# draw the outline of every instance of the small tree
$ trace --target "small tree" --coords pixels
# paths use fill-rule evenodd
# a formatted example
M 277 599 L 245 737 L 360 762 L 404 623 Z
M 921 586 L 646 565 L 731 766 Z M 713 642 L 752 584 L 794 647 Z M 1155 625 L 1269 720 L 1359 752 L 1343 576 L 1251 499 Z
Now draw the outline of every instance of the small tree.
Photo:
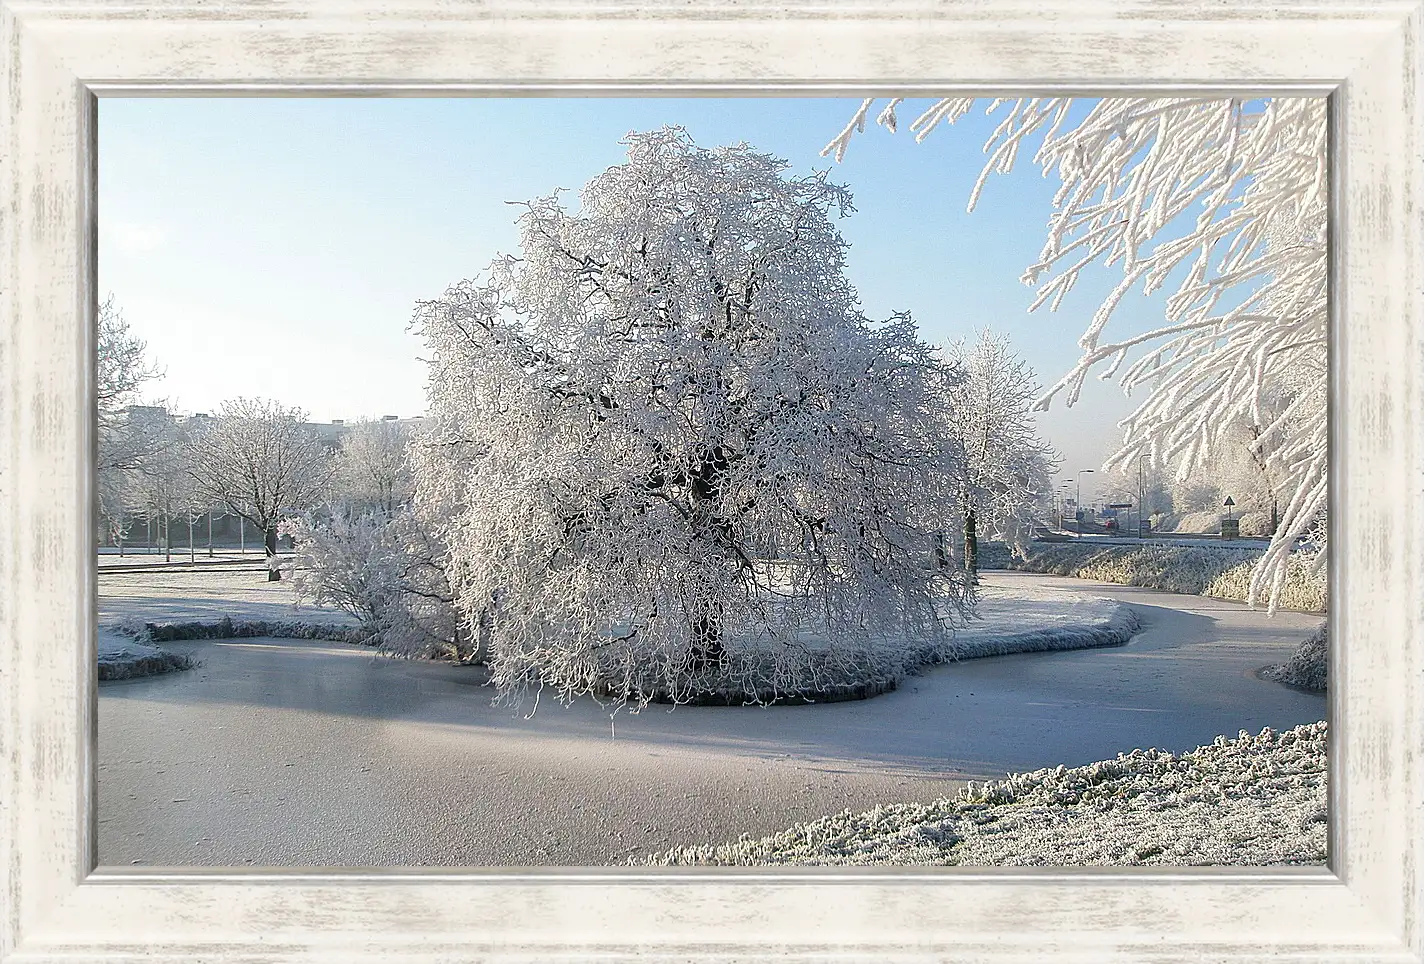
M 496 260 L 483 280 L 462 282 L 416 315 L 433 357 L 429 389 L 430 437 L 415 447 L 422 491 L 438 490 L 457 603 L 473 635 L 488 629 L 495 680 L 508 692 L 550 684 L 566 695 L 603 689 L 639 701 L 659 691 L 684 700 L 710 679 L 742 674 L 751 689 L 802 684 L 796 672 L 817 648 L 816 665 L 867 665 L 890 638 L 900 648 L 939 641 L 947 618 L 966 604 L 963 579 L 936 565 L 936 539 L 955 515 L 952 480 L 959 472 L 959 454 L 938 418 L 953 379 L 903 315 L 875 323 L 861 314 L 845 274 L 845 249 L 830 216 L 849 207 L 848 193 L 821 174 L 787 179 L 785 163 L 747 147 L 701 150 L 678 128 L 629 136 L 629 160 L 589 182 L 574 214 L 555 195 L 530 202 L 520 220 L 521 255 Z
M 188 458 L 199 495 L 210 504 L 219 504 L 264 532 L 269 582 L 281 579 L 276 557 L 279 521 L 318 503 L 333 472 L 333 458 L 305 424 L 305 412 L 297 408 L 288 409 L 273 401 L 241 398 L 225 402 L 215 416 L 193 432 L 188 449 Z
M 166 557 L 171 559 L 173 544 L 171 530 L 172 518 L 181 511 L 190 517 L 199 496 L 187 458 L 188 454 L 187 438 L 179 421 L 165 408 L 155 406 L 141 415 L 136 411 L 130 411 L 130 430 L 145 439 L 144 451 L 139 467 L 131 471 L 134 490 L 139 496 L 149 517 L 157 521 Z
M 147 344 L 132 333 L 111 295 L 98 308 L 96 337 L 96 388 L 98 509 L 101 521 L 109 536 L 122 550 L 135 509 L 142 505 L 138 473 L 154 447 L 151 420 L 131 416 L 130 407 L 138 400 L 142 386 L 158 377 L 162 372 L 146 358 Z
M 160 376 L 161 372 L 146 356 L 147 344 L 132 333 L 111 295 L 99 306 L 97 320 L 96 363 L 96 401 L 98 421 L 98 467 L 101 473 L 113 469 L 130 469 L 139 467 L 148 439 L 125 416 L 125 408 L 137 401 L 142 386 Z
M 394 420 L 383 419 L 378 421 L 363 421 L 352 426 L 342 438 L 334 480 L 338 500 L 359 509 L 374 509 L 389 516 L 410 499 L 413 487 L 406 451 L 412 435 L 410 427 Z
M 1009 535 L 1014 542 L 1026 543 L 1033 523 L 1052 497 L 1051 474 L 1057 462 L 1052 449 L 1038 437 L 1032 411 L 1040 390 L 1028 365 L 1016 355 L 1006 338 L 985 329 L 973 346 L 959 341 L 948 350 L 949 359 L 962 373 L 963 379 L 953 390 L 948 414 L 949 426 L 964 453 L 964 470 L 958 478 L 965 551 L 965 567 L 973 580 L 977 573 L 976 555 L 981 525 Z

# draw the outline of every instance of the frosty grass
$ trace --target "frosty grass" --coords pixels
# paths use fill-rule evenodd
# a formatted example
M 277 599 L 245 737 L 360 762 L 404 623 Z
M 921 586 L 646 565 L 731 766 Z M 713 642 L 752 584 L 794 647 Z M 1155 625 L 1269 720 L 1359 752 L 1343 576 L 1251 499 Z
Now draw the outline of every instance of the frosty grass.
M 1266 728 L 1254 737 L 1245 731 L 1177 756 L 1157 749 L 1141 750 L 1078 768 L 1049 768 L 967 788 L 963 793 L 926 804 L 888 805 L 855 815 L 849 811 L 795 826 L 774 835 L 722 845 L 678 848 L 638 861 L 658 865 L 937 865 L 1052 866 L 1079 865 L 1268 865 L 1321 864 L 1327 859 L 1326 723 L 1322 721 L 1278 733 Z
M 1005 562 L 1007 568 L 1079 578 L 1245 602 L 1253 568 L 1262 553 L 1262 549 L 1229 547 L 1098 545 L 1058 544 L 1035 544 L 1026 554 Z M 1313 572 L 1306 560 L 1292 559 L 1279 603 L 1282 608 L 1310 612 L 1325 612 L 1327 601 L 1327 581 L 1325 571 Z

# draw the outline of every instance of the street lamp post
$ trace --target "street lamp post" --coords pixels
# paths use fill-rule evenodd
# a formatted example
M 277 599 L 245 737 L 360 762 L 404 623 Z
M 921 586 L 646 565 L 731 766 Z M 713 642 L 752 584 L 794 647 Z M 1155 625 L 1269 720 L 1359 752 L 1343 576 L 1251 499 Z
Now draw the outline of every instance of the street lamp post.
M 1143 465 L 1143 459 L 1149 457 L 1146 453 L 1140 455 L 1137 460 L 1138 474 L 1138 535 L 1140 539 L 1143 537 L 1144 528 L 1143 524 L 1144 496 Z
M 1075 480 L 1076 490 L 1075 506 L 1076 524 L 1076 537 L 1081 539 L 1082 533 L 1082 523 L 1081 483 L 1083 474 L 1093 474 L 1095 470 L 1089 469 L 1079 470 Z

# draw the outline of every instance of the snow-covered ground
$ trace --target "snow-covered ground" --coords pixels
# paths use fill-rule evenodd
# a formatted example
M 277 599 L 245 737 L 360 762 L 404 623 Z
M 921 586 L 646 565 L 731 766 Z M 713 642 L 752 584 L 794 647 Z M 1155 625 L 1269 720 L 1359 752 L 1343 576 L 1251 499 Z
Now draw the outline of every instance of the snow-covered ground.
M 261 546 L 250 547 L 245 551 L 230 547 L 214 547 L 211 556 L 206 546 L 198 544 L 191 557 L 187 545 L 175 545 L 169 554 L 160 547 L 142 546 L 127 546 L 122 554 L 114 547 L 100 547 L 97 554 L 98 565 L 106 568 L 116 566 L 165 564 L 186 565 L 192 562 L 213 564 L 226 563 L 247 563 L 261 566 L 265 557 Z
M 355 623 L 351 616 L 334 608 L 312 606 L 298 601 L 288 581 L 267 582 L 265 570 L 211 571 L 178 568 L 166 569 L 132 572 L 101 572 L 99 578 L 99 622 L 101 626 L 145 623 L 206 622 L 228 617 L 234 620 L 261 620 L 321 623 Z
M 1017 653 L 1072 649 L 1119 644 L 1127 641 L 1138 628 L 1138 620 L 1127 606 L 1105 598 L 1063 589 L 1028 585 L 1006 586 L 984 585 L 979 589 L 978 615 L 955 633 L 955 650 L 960 659 Z
M 325 625 L 355 623 L 349 615 L 336 610 L 297 603 L 288 582 L 267 583 L 264 569 L 213 570 L 178 566 L 99 572 L 98 653 L 99 679 L 106 680 L 155 675 L 190 667 L 187 658 L 150 644 L 144 637 L 145 623 L 215 622 L 226 617 L 238 621 L 266 620 Z M 142 560 L 143 556 L 124 556 L 124 560 Z M 100 561 L 106 564 L 112 559 L 105 554 Z M 162 561 L 161 554 L 147 561 Z
M 1284 729 L 1325 718 L 1325 698 L 1258 678 L 1256 669 L 1287 660 L 1320 617 L 1257 611 L 1229 602 L 1027 573 L 983 573 L 987 589 L 1011 589 L 1030 600 L 1046 587 L 1119 599 L 1141 616 L 1143 627 L 1126 645 L 977 659 L 928 668 L 872 700 L 814 705 L 613 709 L 584 697 L 564 707 L 546 697 L 535 712 L 495 705 L 478 667 L 381 658 L 349 645 L 285 639 L 197 640 L 170 646 L 197 659 L 197 670 L 101 687 L 98 760 L 99 856 L 103 864 L 378 866 L 427 863 L 454 866 L 604 865 L 689 845 L 717 846 L 749 834 L 756 840 L 799 823 L 891 805 L 922 805 L 956 793 L 963 785 L 1056 766 L 1081 767 L 1148 745 L 1181 751 L 1241 730 Z M 1213 819 L 1237 820 L 1229 807 Z
M 1324 721 L 1276 733 L 1267 728 L 1254 737 L 1246 732 L 1179 755 L 1145 749 L 1081 767 L 1044 769 L 966 788 L 959 794 L 929 803 L 888 805 L 855 814 L 849 811 L 791 827 L 779 834 L 722 845 L 676 848 L 641 862 L 659 864 L 776 865 L 957 865 L 1008 866 L 1320 864 L 1327 858 L 1326 725 Z

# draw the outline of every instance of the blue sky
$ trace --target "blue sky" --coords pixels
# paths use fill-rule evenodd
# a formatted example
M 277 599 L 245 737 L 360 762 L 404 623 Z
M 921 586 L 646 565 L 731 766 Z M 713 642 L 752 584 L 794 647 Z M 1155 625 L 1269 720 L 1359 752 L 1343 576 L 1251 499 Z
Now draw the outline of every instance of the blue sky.
M 970 337 L 984 325 L 1007 335 L 1046 387 L 1073 366 L 1087 321 L 1116 276 L 1110 269 L 1087 271 L 1058 313 L 1026 311 L 1034 293 L 1017 279 L 1040 253 L 1056 181 L 1024 161 L 1011 175 L 993 177 L 973 215 L 964 210 L 993 124 L 979 111 L 917 145 L 909 134 L 868 127 L 839 166 L 818 152 L 848 121 L 859 101 L 846 99 L 238 98 L 101 99 L 99 107 L 99 279 L 167 375 L 150 390 L 188 412 L 207 411 L 237 395 L 272 397 L 306 409 L 314 421 L 418 414 L 424 409 L 421 344 L 407 329 L 415 303 L 481 271 L 497 253 L 514 250 L 516 210 L 506 203 L 580 186 L 622 158 L 624 133 L 679 123 L 704 147 L 741 141 L 789 160 L 793 173 L 826 167 L 853 192 L 857 211 L 838 225 L 850 245 L 849 272 L 869 316 L 910 309 L 928 342 Z M 1094 381 L 1071 410 L 1059 400 L 1041 419 L 1041 431 L 1064 457 L 1060 478 L 1100 464 L 1119 435 L 1115 424 L 1132 407 L 1116 383 Z M 1162 297 L 1129 296 L 1109 334 L 1157 328 Z

